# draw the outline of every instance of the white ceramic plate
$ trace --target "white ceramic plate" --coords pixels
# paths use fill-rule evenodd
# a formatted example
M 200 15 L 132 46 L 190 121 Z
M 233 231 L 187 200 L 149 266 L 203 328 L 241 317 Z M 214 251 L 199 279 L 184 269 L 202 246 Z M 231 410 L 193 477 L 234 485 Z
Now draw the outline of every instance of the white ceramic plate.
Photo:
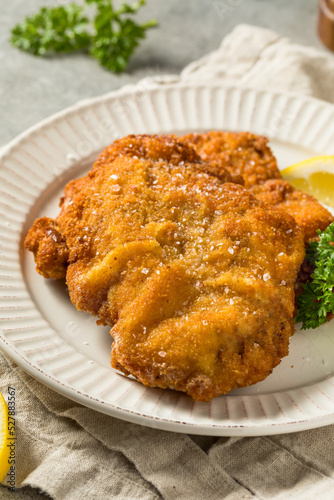
M 1 346 L 23 369 L 59 393 L 103 413 L 140 424 L 172 431 L 212 435 L 261 435 L 291 432 L 334 423 L 334 322 L 323 326 L 314 331 L 297 331 L 291 341 L 290 353 L 266 380 L 252 387 L 236 390 L 209 403 L 195 403 L 186 395 L 172 391 L 148 388 L 115 372 L 109 365 L 111 339 L 107 328 L 97 327 L 93 318 L 76 310 L 69 300 L 65 286 L 61 283 L 45 280 L 35 272 L 32 254 L 23 251 L 23 240 L 34 219 L 41 215 L 55 216 L 58 212 L 58 200 L 67 181 L 86 172 L 99 152 L 116 138 L 132 133 L 180 133 L 210 129 L 247 130 L 269 136 L 281 168 L 300 160 L 319 154 L 334 154 L 334 107 L 320 101 L 290 95 L 243 89 L 202 86 L 180 86 L 166 85 L 159 88 L 125 90 L 81 103 L 42 122 L 11 142 L 2 152 L 0 159 L 0 288 Z

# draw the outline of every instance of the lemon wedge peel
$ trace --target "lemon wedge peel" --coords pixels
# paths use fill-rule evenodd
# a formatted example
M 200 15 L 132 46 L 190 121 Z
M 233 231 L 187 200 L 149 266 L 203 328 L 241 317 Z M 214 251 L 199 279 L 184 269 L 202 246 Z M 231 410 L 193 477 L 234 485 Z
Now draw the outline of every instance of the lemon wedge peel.
M 8 445 L 9 441 L 13 438 L 9 435 L 8 424 L 8 408 L 4 398 L 0 393 L 0 483 L 4 480 L 7 474 L 10 467 L 9 461 L 10 455 L 10 449 Z
M 334 207 L 334 156 L 318 156 L 292 165 L 281 171 L 283 178 L 289 182 L 295 188 L 312 195 L 321 202 L 331 207 Z

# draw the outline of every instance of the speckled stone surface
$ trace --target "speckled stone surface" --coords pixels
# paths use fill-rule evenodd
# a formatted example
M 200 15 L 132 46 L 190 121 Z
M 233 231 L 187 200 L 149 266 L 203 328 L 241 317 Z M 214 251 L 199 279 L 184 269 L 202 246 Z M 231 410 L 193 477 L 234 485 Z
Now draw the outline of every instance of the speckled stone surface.
M 141 45 L 133 57 L 126 73 L 115 75 L 105 70 L 87 56 L 80 54 L 50 58 L 38 58 L 19 51 L 11 47 L 8 41 L 10 29 L 26 15 L 34 12 L 42 5 L 54 5 L 65 3 L 64 0 L 0 0 L 1 11 L 0 36 L 0 147 L 30 126 L 53 113 L 62 109 L 82 99 L 99 95 L 118 88 L 127 83 L 136 82 L 141 78 L 159 73 L 177 73 L 188 63 L 217 48 L 224 36 L 240 23 L 246 23 L 267 27 L 291 38 L 296 42 L 321 47 L 316 34 L 317 10 L 317 0 L 233 0 L 148 0 L 148 5 L 139 13 L 142 19 L 156 18 L 159 22 L 159 28 L 150 31 L 147 38 Z
M 240 23 L 246 23 L 269 28 L 289 37 L 295 42 L 322 48 L 316 34 L 317 10 L 317 0 L 231 0 L 148 0 L 148 5 L 140 14 L 141 19 L 158 18 L 159 28 L 150 31 L 147 38 L 142 44 L 132 59 L 127 72 L 120 75 L 115 75 L 104 70 L 93 60 L 82 54 L 43 59 L 34 57 L 12 48 L 8 42 L 10 28 L 26 15 L 34 12 L 42 5 L 56 5 L 66 2 L 46 0 L 0 0 L 1 11 L 0 36 L 0 147 L 32 125 L 51 114 L 83 99 L 99 95 L 118 88 L 127 83 L 133 83 L 146 76 L 162 73 L 177 73 L 188 63 L 217 48 L 224 36 Z M 27 487 L 13 494 L 4 487 L 0 487 L 0 499 L 11 499 L 16 500 L 34 498 L 42 500 L 51 498 L 34 489 Z

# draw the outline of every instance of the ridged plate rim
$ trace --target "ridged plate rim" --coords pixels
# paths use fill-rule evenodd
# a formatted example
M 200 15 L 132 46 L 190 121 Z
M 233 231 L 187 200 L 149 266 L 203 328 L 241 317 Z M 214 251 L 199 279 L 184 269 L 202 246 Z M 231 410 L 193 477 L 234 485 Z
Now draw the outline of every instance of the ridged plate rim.
M 8 207 L 8 196 L 17 196 L 17 201 L 26 206 L 19 221 L 15 221 L 16 230 L 13 234 L 7 225 L 0 225 L 0 239 L 9 242 L 20 263 L 26 219 L 36 200 L 49 184 L 42 187 L 34 186 L 32 192 L 24 191 L 25 187 L 13 185 L 10 169 L 4 166 L 8 162 L 13 164 L 15 155 L 22 155 L 26 147 L 43 139 L 43 135 L 66 120 L 77 119 L 83 114 L 114 106 L 125 115 L 116 120 L 118 132 L 122 127 L 135 133 L 155 130 L 145 130 L 145 119 L 158 124 L 157 133 L 171 130 L 219 128 L 219 112 L 211 101 L 215 99 L 224 104 L 229 113 L 235 105 L 239 114 L 231 118 L 232 128 L 244 128 L 237 118 L 244 116 L 245 123 L 253 124 L 252 131 L 258 133 L 267 131 L 267 135 L 307 147 L 319 142 L 318 146 L 324 154 L 334 154 L 334 106 L 310 97 L 302 97 L 289 93 L 272 92 L 241 87 L 225 87 L 213 84 L 168 84 L 147 89 L 133 87 L 114 92 L 78 103 L 40 122 L 20 135 L 0 151 L 0 177 L 5 179 L 0 188 L 0 207 L 4 202 Z M 33 362 L 10 340 L 8 330 L 2 328 L 0 334 L 1 345 L 4 351 L 20 366 L 31 375 L 52 389 L 77 402 L 93 409 L 121 419 L 159 429 L 196 434 L 227 436 L 245 436 L 266 435 L 300 431 L 334 423 L 334 376 L 318 383 L 293 390 L 260 395 L 233 396 L 232 409 L 239 415 L 236 419 L 228 418 L 223 421 L 202 418 L 200 422 L 193 418 L 183 418 L 182 411 L 169 418 L 156 414 L 142 411 L 96 397 L 88 391 L 83 391 L 54 375 L 52 371 Z M 262 407 L 262 402 L 267 404 L 268 397 L 273 397 L 279 410 L 274 417 L 257 418 L 255 407 Z M 270 125 L 272 111 L 281 113 L 284 122 L 284 112 L 293 109 L 295 114 L 283 127 Z M 21 268 L 21 275 L 17 277 L 13 274 L 0 276 L 0 288 L 8 287 L 14 282 L 24 286 L 24 292 L 29 294 L 24 281 Z M 300 410 L 301 418 L 293 418 L 285 415 L 286 408 L 283 400 L 288 397 Z M 153 106 L 160 99 L 160 104 L 172 104 L 167 120 Z M 316 415 L 303 410 L 303 396 L 314 403 Z M 63 170 L 46 172 L 45 175 L 53 176 L 53 181 L 70 167 L 65 165 Z M 300 112 L 305 120 L 299 127 L 294 127 L 296 121 Z M 6 257 L 0 254 L 0 267 L 8 267 Z M 91 151 L 80 156 L 81 161 L 91 155 Z M 182 126 L 178 127 L 178 112 L 182 118 Z M 226 405 L 231 397 L 223 396 Z M 251 417 L 247 408 L 256 414 Z M 2 305 L 6 307 L 6 299 L 2 299 Z M 323 396 L 328 403 L 321 403 Z M 144 116 L 143 109 L 151 118 Z M 36 173 L 41 167 L 36 164 Z M 204 104 L 212 108 L 209 112 Z M 291 396 L 291 392 L 296 392 L 297 396 Z M 202 117 L 206 123 L 199 122 Z M 11 268 L 16 269 L 15 262 Z M 179 395 L 181 399 L 188 396 Z M 215 122 L 210 126 L 211 119 Z M 260 110 L 263 116 L 259 118 Z

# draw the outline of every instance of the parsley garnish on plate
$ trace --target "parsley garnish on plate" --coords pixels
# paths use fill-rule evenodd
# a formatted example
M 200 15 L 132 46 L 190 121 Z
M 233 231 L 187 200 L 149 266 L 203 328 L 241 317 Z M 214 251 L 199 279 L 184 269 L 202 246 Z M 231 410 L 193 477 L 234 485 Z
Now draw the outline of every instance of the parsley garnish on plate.
M 146 37 L 146 30 L 157 25 L 156 21 L 152 20 L 142 24 L 136 22 L 131 18 L 140 8 L 146 4 L 146 0 L 140 0 L 132 5 L 124 4 L 118 9 L 114 8 L 112 0 L 85 0 L 87 5 L 94 5 L 96 10 L 93 22 L 84 13 L 84 7 L 73 3 L 68 5 L 51 8 L 43 7 L 34 15 L 25 18 L 23 22 L 15 26 L 12 30 L 10 40 L 13 46 L 37 56 L 49 55 L 55 53 L 66 53 L 78 50 L 85 50 L 103 66 L 109 70 L 118 73 L 125 69 L 131 56 L 141 40 Z
M 312 281 L 302 284 L 303 292 L 298 298 L 298 310 L 296 322 L 302 322 L 302 329 L 316 328 L 327 321 L 327 315 L 334 312 L 334 296 L 333 292 L 334 284 L 334 223 L 331 223 L 324 232 L 318 231 L 319 241 L 311 242 L 306 253 L 306 257 L 315 269 L 311 276 Z

